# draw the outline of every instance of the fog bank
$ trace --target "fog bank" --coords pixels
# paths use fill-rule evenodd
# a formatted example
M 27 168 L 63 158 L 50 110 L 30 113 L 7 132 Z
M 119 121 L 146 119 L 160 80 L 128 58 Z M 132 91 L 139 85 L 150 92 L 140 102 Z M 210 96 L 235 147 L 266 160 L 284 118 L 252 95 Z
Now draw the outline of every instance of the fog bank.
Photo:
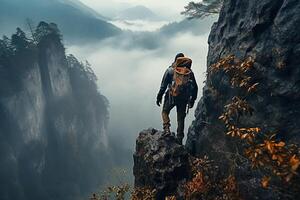
M 161 129 L 161 117 L 160 115 L 161 109 L 155 105 L 156 95 L 158 91 L 164 71 L 173 61 L 176 53 L 183 52 L 193 59 L 193 70 L 199 86 L 199 92 L 198 101 L 201 94 L 201 90 L 205 76 L 206 62 L 207 42 L 207 34 L 198 36 L 188 33 L 183 34 L 175 35 L 170 38 L 165 38 L 160 42 L 162 45 L 152 49 L 141 48 L 138 44 L 132 44 L 131 49 L 126 46 L 122 46 L 120 41 L 106 41 L 96 44 L 84 46 L 72 46 L 68 48 L 68 52 L 71 52 L 83 59 L 87 59 L 92 65 L 95 72 L 99 79 L 99 86 L 102 92 L 108 99 L 110 103 L 110 117 L 109 134 L 118 137 L 124 145 L 133 150 L 135 139 L 140 130 L 150 127 Z M 194 109 L 192 109 L 186 119 L 186 131 L 192 120 Z M 172 131 L 176 130 L 175 108 L 172 113 Z M 123 37 L 122 43 L 126 42 Z

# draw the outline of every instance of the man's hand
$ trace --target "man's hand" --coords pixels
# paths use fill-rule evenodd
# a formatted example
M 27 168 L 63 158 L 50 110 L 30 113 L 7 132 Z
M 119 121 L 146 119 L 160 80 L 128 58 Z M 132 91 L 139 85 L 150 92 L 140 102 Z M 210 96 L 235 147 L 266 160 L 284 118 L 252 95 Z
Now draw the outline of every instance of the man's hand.
M 156 105 L 160 107 L 161 101 L 157 100 L 156 103 Z
M 156 105 L 160 107 L 162 100 L 162 96 L 161 95 L 157 95 Z
M 193 108 L 194 104 L 195 101 L 190 101 L 189 103 L 189 107 L 190 109 Z

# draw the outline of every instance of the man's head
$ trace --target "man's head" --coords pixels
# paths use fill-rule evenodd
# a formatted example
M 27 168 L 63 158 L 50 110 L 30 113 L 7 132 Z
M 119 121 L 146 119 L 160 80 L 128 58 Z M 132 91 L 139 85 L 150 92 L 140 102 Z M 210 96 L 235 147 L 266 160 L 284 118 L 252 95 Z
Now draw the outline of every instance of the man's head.
M 175 57 L 174 63 L 175 61 L 176 63 L 177 58 L 186 56 L 182 53 L 178 53 Z

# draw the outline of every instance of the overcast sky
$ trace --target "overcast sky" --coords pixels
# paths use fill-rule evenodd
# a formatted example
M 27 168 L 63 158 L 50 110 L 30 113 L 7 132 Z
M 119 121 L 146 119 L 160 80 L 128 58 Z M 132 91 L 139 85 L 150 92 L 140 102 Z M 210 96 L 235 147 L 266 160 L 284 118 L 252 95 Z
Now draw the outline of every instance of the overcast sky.
M 112 13 L 122 9 L 138 5 L 142 5 L 147 7 L 149 8 L 157 14 L 168 18 L 174 18 L 174 20 L 181 18 L 180 13 L 180 12 L 184 10 L 184 6 L 188 4 L 191 0 L 81 0 L 82 2 L 91 7 L 97 11 L 101 14 L 106 15 L 111 15 Z

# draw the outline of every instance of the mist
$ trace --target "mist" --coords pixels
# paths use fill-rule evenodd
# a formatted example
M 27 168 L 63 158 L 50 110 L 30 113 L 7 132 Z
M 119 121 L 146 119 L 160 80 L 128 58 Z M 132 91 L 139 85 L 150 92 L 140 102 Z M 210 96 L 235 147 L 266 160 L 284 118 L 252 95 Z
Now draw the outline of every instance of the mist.
M 162 1 L 158 0 L 125 0 L 127 1 L 121 0 L 80 0 L 84 3 L 89 6 L 93 8 L 104 15 L 112 18 L 115 17 L 116 13 L 124 9 L 129 8 L 136 5 L 143 5 L 153 10 L 158 14 L 166 19 L 171 20 L 179 20 L 183 18 L 179 13 L 184 10 L 183 9 L 185 5 L 186 6 L 190 1 L 191 0 L 180 0 L 182 1 L 166 0 Z
M 174 60 L 175 55 L 179 52 L 183 52 L 187 56 L 193 59 L 192 71 L 193 69 L 199 88 L 198 97 L 197 101 L 200 99 L 202 86 L 205 79 L 207 44 L 208 30 L 209 32 L 210 26 L 204 27 L 206 34 L 194 34 L 188 31 L 187 32 L 168 35 L 163 34 L 159 31 L 149 32 L 128 32 L 116 37 L 94 44 L 90 44 L 83 46 L 78 46 L 74 45 L 67 48 L 67 52 L 71 53 L 83 60 L 85 59 L 90 62 L 94 71 L 98 78 L 98 83 L 102 93 L 109 100 L 110 106 L 109 110 L 110 114 L 110 120 L 108 128 L 108 134 L 111 139 L 111 149 L 119 148 L 127 150 L 115 155 L 117 160 L 124 165 L 128 164 L 129 170 L 132 164 L 131 159 L 135 144 L 135 140 L 139 132 L 150 127 L 158 129 L 162 129 L 161 114 L 161 107 L 156 106 L 155 102 L 163 74 L 167 68 Z M 176 132 L 177 123 L 176 118 L 176 108 L 171 111 L 171 131 Z M 189 113 L 186 119 L 185 134 L 194 117 L 195 106 Z

